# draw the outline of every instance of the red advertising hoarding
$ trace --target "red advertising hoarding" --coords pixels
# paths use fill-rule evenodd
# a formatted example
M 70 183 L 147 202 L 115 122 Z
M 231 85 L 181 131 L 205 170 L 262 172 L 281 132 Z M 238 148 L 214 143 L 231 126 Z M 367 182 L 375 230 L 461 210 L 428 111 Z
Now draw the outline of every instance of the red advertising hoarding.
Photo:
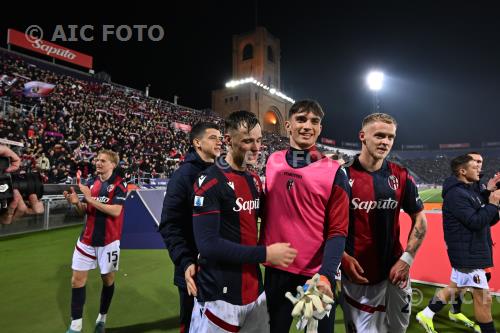
M 321 143 L 323 144 L 335 146 L 336 142 L 335 140 L 323 137 L 321 139 Z
M 13 45 L 35 52 L 84 67 L 90 69 L 92 68 L 93 58 L 90 56 L 50 42 L 40 39 L 34 39 L 30 36 L 18 31 L 8 28 L 7 43 Z
M 470 148 L 470 143 L 454 143 L 450 144 L 439 144 L 439 148 L 442 149 L 449 149 L 466 148 Z

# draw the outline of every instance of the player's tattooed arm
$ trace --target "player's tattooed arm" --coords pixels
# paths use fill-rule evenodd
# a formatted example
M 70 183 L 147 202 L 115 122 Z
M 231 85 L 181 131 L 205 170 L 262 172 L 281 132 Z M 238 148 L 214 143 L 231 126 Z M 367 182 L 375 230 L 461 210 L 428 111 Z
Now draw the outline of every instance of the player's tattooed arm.
M 409 236 L 407 248 L 401 258 L 395 263 L 391 269 L 389 277 L 391 282 L 401 288 L 406 288 L 408 283 L 410 266 L 413 261 L 419 248 L 424 240 L 427 229 L 427 223 L 425 213 L 421 212 L 412 215 L 412 228 Z
M 415 257 L 417 252 L 421 245 L 425 237 L 427 230 L 427 222 L 425 214 L 422 210 L 421 212 L 412 215 L 412 228 L 408 239 L 408 243 L 405 251 Z

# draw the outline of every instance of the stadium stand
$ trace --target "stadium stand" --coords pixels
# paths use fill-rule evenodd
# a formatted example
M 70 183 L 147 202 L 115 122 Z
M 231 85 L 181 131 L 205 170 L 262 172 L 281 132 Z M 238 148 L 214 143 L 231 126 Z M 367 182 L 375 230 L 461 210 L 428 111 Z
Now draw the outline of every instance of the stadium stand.
M 80 78 L 46 68 L 42 68 L 17 55 L 1 51 L 0 56 L 0 105 L 7 111 L 0 120 L 0 137 L 23 143 L 24 147 L 21 152 L 23 163 L 22 169 L 26 171 L 38 170 L 47 182 L 56 183 L 71 181 L 79 168 L 85 177 L 93 172 L 92 159 L 101 148 L 109 148 L 119 152 L 121 158 L 120 165 L 128 181 L 141 178 L 169 177 L 181 161 L 189 146 L 187 133 L 182 130 L 184 125 L 190 126 L 201 119 L 221 123 L 221 118 L 209 111 L 199 111 L 157 99 L 146 97 L 140 92 L 129 88 L 88 79 Z M 45 96 L 26 97 L 25 84 L 33 81 L 55 84 L 55 90 Z
M 23 160 L 22 171 L 39 171 L 47 183 L 72 183 L 78 169 L 84 178 L 93 173 L 93 158 L 100 149 L 109 148 L 119 152 L 121 169 L 126 180 L 135 183 L 153 178 L 168 178 L 178 166 L 189 147 L 187 129 L 199 120 L 212 121 L 223 125 L 222 119 L 210 110 L 197 110 L 158 99 L 145 96 L 143 92 L 119 85 L 100 81 L 90 75 L 43 62 L 0 49 L 0 110 L 4 112 L 0 118 L 0 137 L 23 143 L 24 148 L 19 152 Z M 392 154 L 391 159 L 409 168 L 419 183 L 440 185 L 449 174 L 449 159 L 470 150 L 439 150 L 435 151 L 397 151 Z M 491 177 L 500 164 L 500 149 L 479 149 L 485 159 L 484 168 L 486 176 Z M 264 133 L 264 158 L 276 150 L 285 149 L 288 145 L 288 139 L 275 134 Z M 356 152 L 338 148 L 325 146 L 328 154 L 349 161 Z M 45 94 L 40 91 L 27 91 L 26 84 L 30 82 L 40 82 L 54 85 L 53 91 Z M 260 172 L 265 171 L 261 162 Z

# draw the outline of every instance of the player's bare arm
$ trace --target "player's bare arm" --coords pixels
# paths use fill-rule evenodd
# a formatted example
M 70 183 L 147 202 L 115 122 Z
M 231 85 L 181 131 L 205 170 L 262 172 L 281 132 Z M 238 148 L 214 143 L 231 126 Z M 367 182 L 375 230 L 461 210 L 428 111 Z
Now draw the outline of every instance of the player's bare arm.
M 414 258 L 424 239 L 427 231 L 427 222 L 425 214 L 422 210 L 421 212 L 412 215 L 412 229 L 409 237 L 407 246 L 405 251 L 411 254 L 413 258 Z
M 427 229 L 427 223 L 425 213 L 422 211 L 411 216 L 412 222 L 412 227 L 405 252 L 400 260 L 398 260 L 391 269 L 389 278 L 392 283 L 398 285 L 402 288 L 405 288 L 408 282 L 409 272 L 411 264 L 425 237 Z

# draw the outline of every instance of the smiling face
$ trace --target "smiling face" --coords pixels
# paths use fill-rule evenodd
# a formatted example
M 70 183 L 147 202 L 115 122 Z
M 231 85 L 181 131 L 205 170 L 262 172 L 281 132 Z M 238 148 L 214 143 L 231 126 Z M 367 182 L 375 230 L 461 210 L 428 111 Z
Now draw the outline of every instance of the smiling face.
M 294 148 L 304 150 L 310 148 L 315 144 L 317 139 L 320 134 L 322 129 L 320 116 L 316 115 L 312 112 L 306 110 L 306 111 L 295 113 L 291 116 L 289 120 L 285 122 L 286 129 L 290 136 L 290 145 Z
M 202 136 L 193 140 L 193 144 L 201 158 L 205 161 L 212 161 L 221 154 L 222 138 L 221 134 L 219 130 L 212 128 L 210 128 L 205 130 Z
M 96 168 L 96 173 L 99 175 L 105 176 L 110 175 L 116 166 L 111 160 L 110 156 L 104 153 L 100 153 L 95 160 Z
M 383 160 L 389 153 L 393 146 L 396 135 L 396 125 L 392 123 L 388 123 L 381 121 L 376 121 L 366 124 L 359 133 L 359 137 L 362 143 L 362 148 L 361 155 L 367 155 L 375 161 Z
M 262 132 L 260 124 L 256 124 L 249 132 L 248 127 L 240 126 L 238 130 L 232 130 L 225 135 L 225 140 L 229 147 L 229 154 L 231 154 L 232 159 L 236 165 L 244 167 L 248 164 L 253 165 L 257 163 L 262 144 Z

